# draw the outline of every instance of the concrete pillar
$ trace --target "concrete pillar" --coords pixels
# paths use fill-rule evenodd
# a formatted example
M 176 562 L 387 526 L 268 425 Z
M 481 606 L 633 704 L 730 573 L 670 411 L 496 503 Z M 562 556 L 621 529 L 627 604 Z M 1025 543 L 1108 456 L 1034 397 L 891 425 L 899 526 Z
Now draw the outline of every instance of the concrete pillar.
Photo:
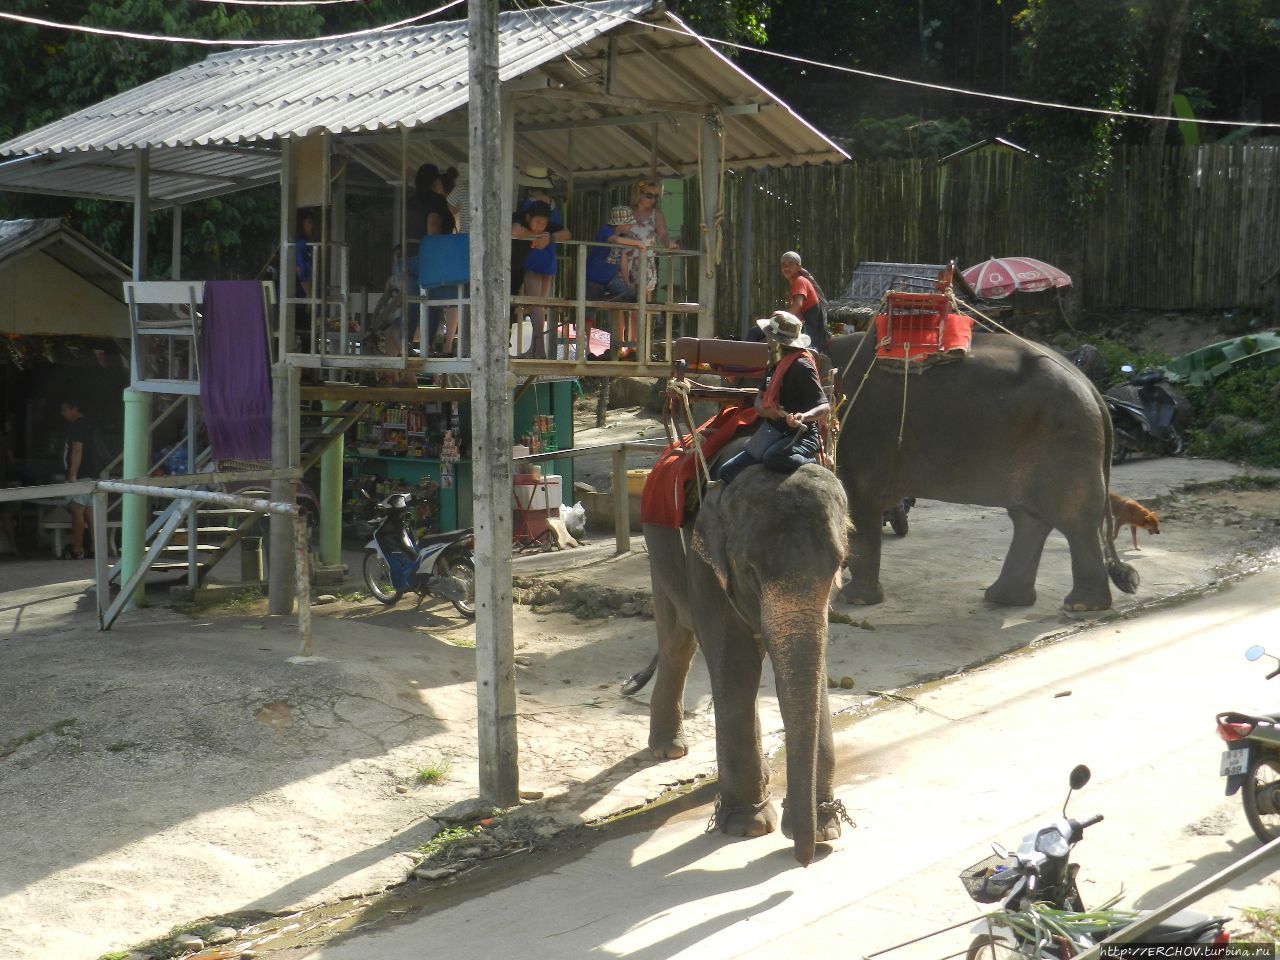
M 344 438 L 339 436 L 322 455 L 320 463 L 320 485 L 319 548 L 321 564 L 327 568 L 341 564 L 342 527 Z M 324 409 L 336 409 L 342 406 L 340 401 L 323 401 Z
M 702 216 L 707 228 L 703 267 L 699 274 L 698 293 L 703 312 L 699 315 L 697 335 L 701 338 L 713 338 L 716 330 L 716 273 L 720 244 L 718 221 L 721 212 L 720 199 L 721 187 L 722 119 L 717 113 L 702 117 L 700 132 L 701 137 L 699 180 Z
M 150 440 L 151 398 L 149 393 L 127 389 L 123 393 L 124 408 L 123 477 L 128 480 L 146 477 L 150 464 Z M 124 585 L 140 567 L 145 550 L 145 535 L 149 522 L 147 497 L 134 494 L 123 495 L 122 507 L 120 574 L 119 582 Z M 140 584 L 127 607 L 145 605 L 145 598 L 143 588 Z

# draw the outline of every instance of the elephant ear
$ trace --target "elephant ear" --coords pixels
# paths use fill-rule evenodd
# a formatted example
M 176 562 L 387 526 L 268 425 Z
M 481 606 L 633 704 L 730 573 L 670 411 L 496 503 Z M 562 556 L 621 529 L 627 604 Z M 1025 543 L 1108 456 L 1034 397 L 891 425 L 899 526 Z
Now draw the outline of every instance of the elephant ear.
M 719 509 L 719 490 L 716 495 L 710 496 L 705 500 L 695 523 L 690 547 L 692 552 L 709 566 L 721 589 L 728 592 L 730 567 L 727 540 L 730 525 L 726 523 Z

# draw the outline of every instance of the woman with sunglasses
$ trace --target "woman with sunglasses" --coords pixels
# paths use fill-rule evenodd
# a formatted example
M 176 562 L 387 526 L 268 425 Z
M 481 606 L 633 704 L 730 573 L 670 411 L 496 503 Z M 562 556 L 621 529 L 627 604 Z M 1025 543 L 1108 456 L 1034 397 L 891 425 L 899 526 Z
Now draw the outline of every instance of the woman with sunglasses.
M 649 300 L 657 284 L 657 259 L 653 247 L 672 248 L 679 245 L 670 239 L 666 222 L 659 205 L 662 194 L 661 185 L 655 180 L 641 179 L 633 185 L 631 193 L 631 206 L 636 220 L 630 234 L 632 238 L 645 242 L 648 249 L 646 286 Z M 631 285 L 638 288 L 640 267 L 638 257 L 633 261 Z

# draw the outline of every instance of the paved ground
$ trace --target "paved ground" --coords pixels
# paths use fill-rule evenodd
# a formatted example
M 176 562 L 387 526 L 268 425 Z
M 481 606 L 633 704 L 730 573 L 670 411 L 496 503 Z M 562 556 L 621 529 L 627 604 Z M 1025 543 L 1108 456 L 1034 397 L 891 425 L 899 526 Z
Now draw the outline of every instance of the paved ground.
M 375 890 L 402 879 L 448 809 L 476 794 L 474 631 L 441 606 L 390 609 L 349 599 L 316 609 L 317 660 L 300 661 L 294 625 L 264 617 L 260 604 L 240 603 L 183 611 L 159 605 L 127 615 L 106 635 L 94 630 L 89 562 L 38 560 L 0 564 L 0 803 L 7 813 L 0 828 L 0 942 L 15 960 L 89 957 L 135 944 L 199 917 L 227 916 L 241 926 L 252 917 Z M 620 559 L 603 542 L 580 551 L 519 561 L 516 574 L 548 585 L 537 604 L 515 610 L 521 788 L 544 796 L 526 805 L 530 813 L 560 824 L 587 822 L 644 803 L 674 785 L 713 773 L 708 684 L 699 666 L 690 682 L 692 754 L 681 762 L 653 766 L 645 758 L 647 704 L 618 696 L 619 682 L 648 659 L 653 645 L 653 621 L 621 612 L 648 589 L 644 550 Z M 841 710 L 924 678 L 945 675 L 1078 625 L 1058 608 L 1067 590 L 1065 544 L 1053 537 L 1041 568 L 1041 601 L 1026 610 L 994 610 L 981 603 L 981 587 L 994 578 L 1009 534 L 1007 517 L 989 510 L 922 502 L 912 514 L 911 535 L 886 545 L 884 581 L 889 600 L 875 608 L 836 607 L 829 672 L 855 683 L 834 698 Z M 1226 464 L 1186 459 L 1129 463 L 1115 471 L 1114 489 L 1158 504 L 1164 532 L 1125 554 L 1143 573 L 1144 587 L 1136 598 L 1120 597 L 1118 611 L 1205 584 L 1271 554 L 1280 499 L 1272 490 L 1169 496 L 1182 482 L 1221 480 L 1242 472 Z M 779 727 L 767 682 L 761 703 L 766 729 Z M 444 771 L 442 783 L 424 784 L 417 775 L 428 768 Z

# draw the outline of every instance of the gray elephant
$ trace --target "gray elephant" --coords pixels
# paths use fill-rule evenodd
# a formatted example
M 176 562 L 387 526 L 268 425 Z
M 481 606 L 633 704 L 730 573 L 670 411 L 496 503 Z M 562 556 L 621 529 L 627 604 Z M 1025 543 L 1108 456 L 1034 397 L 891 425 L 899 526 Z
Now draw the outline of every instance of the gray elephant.
M 1099 392 L 1078 369 L 1054 352 L 1009 335 L 977 334 L 970 355 L 905 375 L 900 364 L 880 362 L 868 373 L 875 347 L 873 337 L 856 333 L 834 340 L 827 351 L 839 373 L 839 391 L 850 398 L 843 415 L 837 449 L 837 471 L 844 484 L 854 527 L 849 583 L 841 591 L 847 602 L 872 604 L 884 599 L 879 579 L 882 513 L 905 496 L 1006 508 L 1015 529 L 999 578 L 986 589 L 986 600 L 1003 605 L 1030 605 L 1036 601 L 1035 581 L 1043 547 L 1050 530 L 1060 530 L 1070 547 L 1073 585 L 1063 604 L 1069 610 L 1102 610 L 1112 605 L 1108 576 L 1126 593 L 1137 589 L 1137 571 L 1120 562 L 1108 537 L 1100 536 L 1099 524 L 1106 522 L 1109 535 L 1108 486 L 1112 444 L 1112 424 Z
M 756 837 L 773 831 L 779 823 L 768 792 L 769 768 L 762 749 L 757 699 L 765 651 L 772 661 L 786 737 L 787 787 L 781 827 L 793 841 L 796 860 L 805 865 L 812 861 L 816 841 L 838 838 L 843 809 L 834 798 L 834 750 L 827 694 L 825 658 L 829 594 L 845 558 L 848 533 L 845 497 L 838 479 L 824 467 L 807 464 L 788 476 L 750 465 L 728 485 L 713 484 L 695 518 L 679 528 L 645 524 L 644 532 L 649 554 L 658 640 L 657 676 L 650 706 L 650 747 L 657 758 L 679 758 L 688 752 L 682 724 L 684 690 L 696 643 L 701 646 L 710 674 L 715 714 L 720 796 L 714 821 L 722 833 Z

